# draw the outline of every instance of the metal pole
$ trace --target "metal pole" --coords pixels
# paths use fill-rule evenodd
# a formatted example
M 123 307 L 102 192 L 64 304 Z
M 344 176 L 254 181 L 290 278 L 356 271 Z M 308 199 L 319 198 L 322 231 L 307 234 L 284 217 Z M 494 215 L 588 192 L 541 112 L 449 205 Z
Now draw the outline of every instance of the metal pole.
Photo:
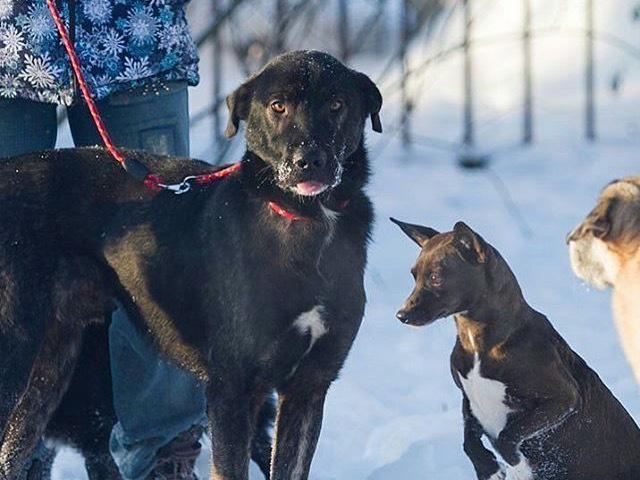
M 402 105 L 400 124 L 401 128 L 401 135 L 403 146 L 407 146 L 411 144 L 410 127 L 410 123 L 411 101 L 409 97 L 407 85 L 408 68 L 407 61 L 407 49 L 410 33 L 409 14 L 410 4 L 410 0 L 402 0 L 400 16 L 400 47 L 399 45 L 401 85 Z
M 524 18 L 523 43 L 524 104 L 523 133 L 523 143 L 527 145 L 531 144 L 533 140 L 533 127 L 532 72 L 531 34 L 531 0 L 524 0 Z
M 276 0 L 275 7 L 275 22 L 274 22 L 276 29 L 273 48 L 274 50 L 274 54 L 278 54 L 283 52 L 285 48 L 285 40 L 287 25 L 287 0 Z
M 222 78 L 221 74 L 222 68 L 222 49 L 219 32 L 216 32 L 213 39 L 212 46 L 212 51 L 213 75 L 212 79 L 213 87 L 213 105 L 218 104 L 222 89 Z M 212 113 L 213 115 L 213 134 L 215 151 L 217 156 L 221 152 L 222 148 L 222 135 L 221 137 L 222 127 L 220 113 L 218 108 L 215 108 Z M 221 12 L 219 0 L 213 0 L 212 4 L 213 16 L 216 20 Z
M 339 54 L 342 61 L 347 62 L 350 56 L 349 33 L 349 13 L 347 0 L 339 0 L 338 4 L 339 12 Z
M 472 72 L 471 39 L 471 0 L 463 0 L 464 24 L 464 37 L 463 41 L 464 61 L 464 123 L 463 144 L 469 147 L 474 145 L 473 114 L 472 81 L 473 83 Z
M 595 140 L 596 136 L 595 119 L 595 66 L 594 43 L 594 0 L 586 0 L 586 69 L 585 73 L 586 87 L 586 108 L 585 129 L 586 138 L 591 141 Z

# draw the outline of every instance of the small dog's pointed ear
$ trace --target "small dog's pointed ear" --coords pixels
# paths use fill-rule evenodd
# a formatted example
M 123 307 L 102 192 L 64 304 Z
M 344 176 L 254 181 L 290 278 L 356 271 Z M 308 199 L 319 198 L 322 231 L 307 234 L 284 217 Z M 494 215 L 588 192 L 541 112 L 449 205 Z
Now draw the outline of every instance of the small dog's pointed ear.
M 249 113 L 252 96 L 252 90 L 249 82 L 245 82 L 226 98 L 226 103 L 228 108 L 229 114 L 228 122 L 224 134 L 228 138 L 235 136 L 239 128 L 240 120 L 246 120 Z
M 382 126 L 379 113 L 381 109 L 383 100 L 380 91 L 372 80 L 366 75 L 356 71 L 359 86 L 364 98 L 365 106 L 367 112 L 370 117 L 372 128 L 375 132 L 382 133 Z
M 463 222 L 459 221 L 454 225 L 454 238 L 457 246 L 464 257 L 477 263 L 485 263 L 486 259 L 486 245 L 483 239 L 479 235 Z
M 431 228 L 413 224 L 406 223 L 398 220 L 390 216 L 390 220 L 401 228 L 403 232 L 417 244 L 421 247 L 425 245 L 428 240 L 438 234 L 439 232 Z

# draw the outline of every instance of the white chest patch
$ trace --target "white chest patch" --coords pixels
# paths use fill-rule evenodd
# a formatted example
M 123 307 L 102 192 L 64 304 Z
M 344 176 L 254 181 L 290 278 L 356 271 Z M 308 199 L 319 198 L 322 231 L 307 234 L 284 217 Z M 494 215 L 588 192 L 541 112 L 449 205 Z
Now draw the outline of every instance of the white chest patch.
M 324 335 L 327 331 L 322 315 L 324 311 L 324 307 L 321 305 L 317 305 L 310 310 L 299 315 L 294 322 L 294 326 L 302 335 L 310 334 L 311 338 L 310 349 L 317 340 Z
M 496 380 L 485 378 L 481 375 L 480 368 L 481 363 L 476 352 L 474 360 L 474 365 L 465 379 L 459 371 L 458 373 L 463 389 L 469 400 L 472 413 L 479 422 L 487 434 L 494 439 L 498 437 L 500 433 L 504 428 L 507 422 L 508 415 L 512 410 L 505 404 L 506 394 L 506 385 Z

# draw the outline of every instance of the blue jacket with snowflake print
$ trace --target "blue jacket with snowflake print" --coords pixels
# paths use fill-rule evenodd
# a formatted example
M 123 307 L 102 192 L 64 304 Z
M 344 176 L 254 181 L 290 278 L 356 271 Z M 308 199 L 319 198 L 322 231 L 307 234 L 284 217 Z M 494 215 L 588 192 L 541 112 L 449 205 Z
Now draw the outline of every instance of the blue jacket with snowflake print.
M 93 93 L 99 99 L 117 91 L 138 87 L 153 81 L 185 80 L 192 86 L 199 81 L 197 66 L 198 55 L 186 21 L 184 9 L 185 0 L 56 0 L 68 27 L 71 14 L 75 18 L 74 41 L 85 75 Z M 0 98 L 24 98 L 43 102 L 70 105 L 74 100 L 74 87 L 70 65 L 45 0 L 0 0 Z

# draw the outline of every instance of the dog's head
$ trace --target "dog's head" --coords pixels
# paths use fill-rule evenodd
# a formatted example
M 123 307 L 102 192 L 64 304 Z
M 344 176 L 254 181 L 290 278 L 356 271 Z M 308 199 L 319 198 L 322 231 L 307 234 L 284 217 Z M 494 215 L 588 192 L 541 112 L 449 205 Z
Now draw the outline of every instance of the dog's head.
M 271 61 L 260 71 L 245 82 L 226 99 L 230 114 L 229 121 L 225 134 L 230 137 L 236 134 L 241 120 L 246 122 L 246 136 L 248 150 L 257 155 L 272 168 L 278 188 L 305 196 L 313 196 L 338 185 L 341 180 L 345 159 L 354 153 L 362 142 L 365 119 L 370 118 L 375 131 L 381 132 L 379 113 L 382 103 L 381 94 L 373 82 L 365 75 L 350 69 L 328 54 L 316 51 L 295 51 L 280 55 Z
M 421 252 L 411 272 L 415 280 L 415 286 L 411 294 L 397 314 L 398 319 L 407 324 L 419 326 L 428 324 L 440 318 L 468 310 L 473 307 L 486 289 L 487 283 L 485 272 L 487 256 L 489 247 L 482 238 L 463 222 L 456 223 L 452 232 L 440 233 L 431 228 L 407 223 L 391 219 L 395 223 L 415 242 L 421 247 Z
M 615 285 L 616 278 L 622 264 L 631 256 L 635 254 L 640 246 L 640 177 L 629 177 L 609 184 L 602 192 L 595 207 L 581 224 L 576 227 L 567 237 L 570 253 L 571 264 L 575 274 L 583 280 L 599 288 Z

